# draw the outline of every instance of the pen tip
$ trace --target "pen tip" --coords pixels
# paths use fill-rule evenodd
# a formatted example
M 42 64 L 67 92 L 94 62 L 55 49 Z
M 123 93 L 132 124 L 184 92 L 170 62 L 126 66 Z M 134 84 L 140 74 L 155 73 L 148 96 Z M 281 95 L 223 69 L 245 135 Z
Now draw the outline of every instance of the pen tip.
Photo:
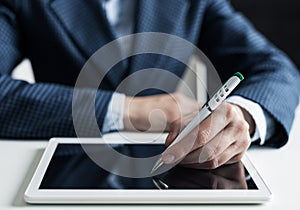
M 160 168 L 163 164 L 163 162 L 161 158 L 155 163 L 155 164 L 151 171 L 151 175 L 152 174 Z
M 156 170 L 156 168 L 152 168 L 151 173 L 152 175 Z

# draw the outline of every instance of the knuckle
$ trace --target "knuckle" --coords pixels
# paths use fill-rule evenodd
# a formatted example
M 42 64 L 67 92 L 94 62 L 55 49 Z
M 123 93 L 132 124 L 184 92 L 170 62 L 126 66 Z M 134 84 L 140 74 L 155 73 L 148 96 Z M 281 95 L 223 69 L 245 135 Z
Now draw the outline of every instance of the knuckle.
M 219 163 L 218 159 L 214 159 L 208 162 L 208 168 L 211 169 L 215 169 L 219 167 Z
M 197 133 L 198 132 L 193 131 L 189 134 L 189 138 L 191 142 L 194 142 L 195 146 L 198 147 L 199 147 L 200 143 L 199 145 L 199 137 Z
M 241 146 L 243 149 L 247 149 L 250 145 L 250 138 L 244 138 L 241 142 Z
M 247 132 L 249 130 L 249 126 L 247 122 L 243 120 L 241 120 L 236 123 L 236 128 L 238 132 Z
M 211 161 L 215 159 L 216 152 L 215 149 L 211 147 L 207 147 L 206 150 L 206 159 L 207 161 Z
M 239 154 L 232 158 L 233 163 L 234 162 L 238 162 L 242 160 L 241 159 L 243 158 L 243 153 Z
M 175 93 L 174 95 L 173 93 L 173 96 L 175 100 L 176 103 L 180 103 L 178 102 L 182 101 L 183 95 L 179 93 Z
M 248 131 L 250 127 L 248 123 L 247 123 L 244 119 L 242 124 L 243 124 L 244 131 Z
M 236 160 L 239 161 L 241 161 L 242 157 L 243 159 L 244 154 L 242 152 L 240 155 L 239 153 L 236 157 Z
M 173 129 L 177 129 L 181 127 L 181 120 L 179 119 L 177 119 L 171 122 L 171 126 Z
M 184 159 L 183 158 L 187 156 L 190 151 L 191 150 L 176 150 L 178 151 L 174 153 L 177 154 L 175 156 L 180 160 Z
M 191 148 L 199 148 L 199 143 L 198 136 L 196 132 L 193 131 L 189 133 L 185 138 L 187 140 L 186 142 L 186 146 L 189 146 Z
M 231 119 L 238 114 L 237 113 L 236 107 L 230 104 L 226 104 L 226 108 L 225 106 L 226 110 L 226 117 L 230 119 Z
M 175 98 L 178 97 L 180 97 L 182 95 L 178 92 L 176 92 L 172 94 Z
M 207 130 L 203 130 L 199 132 L 198 136 L 198 140 L 197 143 L 198 141 L 198 146 L 200 147 L 208 143 L 209 141 L 209 133 L 211 133 Z
M 214 150 L 215 154 L 215 155 L 219 154 L 220 150 L 221 152 L 224 146 L 220 143 L 216 145 Z
M 171 110 L 167 112 L 167 119 L 168 117 L 167 121 L 169 122 L 173 122 L 178 120 L 179 118 L 180 120 L 180 113 L 177 111 Z
M 237 153 L 241 151 L 241 150 L 245 150 L 244 149 L 241 144 L 241 142 L 239 143 L 234 143 L 232 146 L 234 152 L 235 150 L 235 153 Z

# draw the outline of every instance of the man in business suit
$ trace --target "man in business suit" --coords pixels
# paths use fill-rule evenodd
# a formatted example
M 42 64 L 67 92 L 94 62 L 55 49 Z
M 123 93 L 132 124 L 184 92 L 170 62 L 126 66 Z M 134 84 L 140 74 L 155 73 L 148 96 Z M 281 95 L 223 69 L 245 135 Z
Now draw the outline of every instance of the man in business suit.
M 76 79 L 81 69 L 90 56 L 104 45 L 118 37 L 139 32 L 160 32 L 178 36 L 196 45 L 205 53 L 215 66 L 221 79 L 224 81 L 236 71 L 241 71 L 247 78 L 222 107 L 227 112 L 217 112 L 213 118 L 209 118 L 200 125 L 197 133 L 190 134 L 197 137 L 192 149 L 185 147 L 187 139 L 162 155 L 165 163 L 171 163 L 185 157 L 182 163 L 192 167 L 213 168 L 223 164 L 238 161 L 249 147 L 250 139 L 269 146 L 280 147 L 287 142 L 294 115 L 295 108 L 298 104 L 300 87 L 299 72 L 287 57 L 258 33 L 244 17 L 233 10 L 226 0 L 139 0 L 22 0 L 24 1 L 0 0 L 0 136 L 7 138 L 48 138 L 54 136 L 75 136 L 72 118 L 72 94 Z M 160 109 L 166 116 L 167 130 L 171 132 L 167 139 L 167 146 L 173 140 L 181 129 L 172 121 L 183 115 L 179 110 L 197 111 L 200 105 L 193 100 L 178 94 L 171 95 L 163 94 L 158 90 L 149 90 L 140 94 L 141 97 L 133 97 L 113 91 L 126 76 L 145 68 L 160 68 L 181 76 L 186 66 L 169 58 L 156 55 L 140 55 L 129 59 L 113 68 L 101 84 L 95 100 L 97 122 L 104 133 L 113 130 L 132 129 L 145 130 L 149 127 L 148 116 L 153 110 Z M 25 57 L 30 58 L 37 83 L 32 85 L 25 82 L 12 79 L 10 75 L 15 66 Z M 119 107 L 112 106 L 112 98 L 118 101 Z M 157 114 L 154 118 L 160 120 L 161 115 Z M 221 119 L 225 122 L 217 124 Z M 85 92 L 89 92 L 87 86 Z M 200 158 L 200 154 L 206 154 Z

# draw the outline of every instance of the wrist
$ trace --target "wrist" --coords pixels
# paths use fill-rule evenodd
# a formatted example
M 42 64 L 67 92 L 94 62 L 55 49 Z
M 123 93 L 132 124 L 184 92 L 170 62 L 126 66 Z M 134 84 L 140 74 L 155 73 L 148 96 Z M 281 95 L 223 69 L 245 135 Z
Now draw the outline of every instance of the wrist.
M 145 122 L 142 120 L 143 112 L 145 112 L 145 103 L 142 102 L 141 98 L 135 97 L 128 97 L 128 95 L 125 99 L 124 108 L 124 113 L 123 117 L 124 129 L 127 130 L 131 131 L 142 130 L 146 130 Z
M 255 129 L 255 124 L 254 120 L 248 111 L 241 107 L 237 105 L 236 105 L 241 111 L 244 118 L 247 123 L 248 123 L 249 127 L 249 133 L 251 137 L 254 133 Z
M 133 126 L 131 120 L 133 117 L 131 112 L 132 112 L 133 107 L 129 107 L 134 104 L 133 103 L 132 101 L 135 99 L 132 97 L 130 97 L 126 96 L 125 98 L 124 105 L 123 122 L 125 131 L 126 130 L 133 130 Z

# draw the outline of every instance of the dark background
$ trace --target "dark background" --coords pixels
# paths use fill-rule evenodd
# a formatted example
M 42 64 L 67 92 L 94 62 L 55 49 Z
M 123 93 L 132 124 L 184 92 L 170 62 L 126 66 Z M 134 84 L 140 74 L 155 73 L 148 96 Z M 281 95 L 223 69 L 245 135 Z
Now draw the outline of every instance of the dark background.
M 290 57 L 298 67 L 299 70 L 300 64 L 300 0 L 231 0 L 232 5 L 234 6 L 237 11 L 241 11 L 255 26 L 258 30 L 264 34 L 269 40 L 279 48 L 289 55 Z

